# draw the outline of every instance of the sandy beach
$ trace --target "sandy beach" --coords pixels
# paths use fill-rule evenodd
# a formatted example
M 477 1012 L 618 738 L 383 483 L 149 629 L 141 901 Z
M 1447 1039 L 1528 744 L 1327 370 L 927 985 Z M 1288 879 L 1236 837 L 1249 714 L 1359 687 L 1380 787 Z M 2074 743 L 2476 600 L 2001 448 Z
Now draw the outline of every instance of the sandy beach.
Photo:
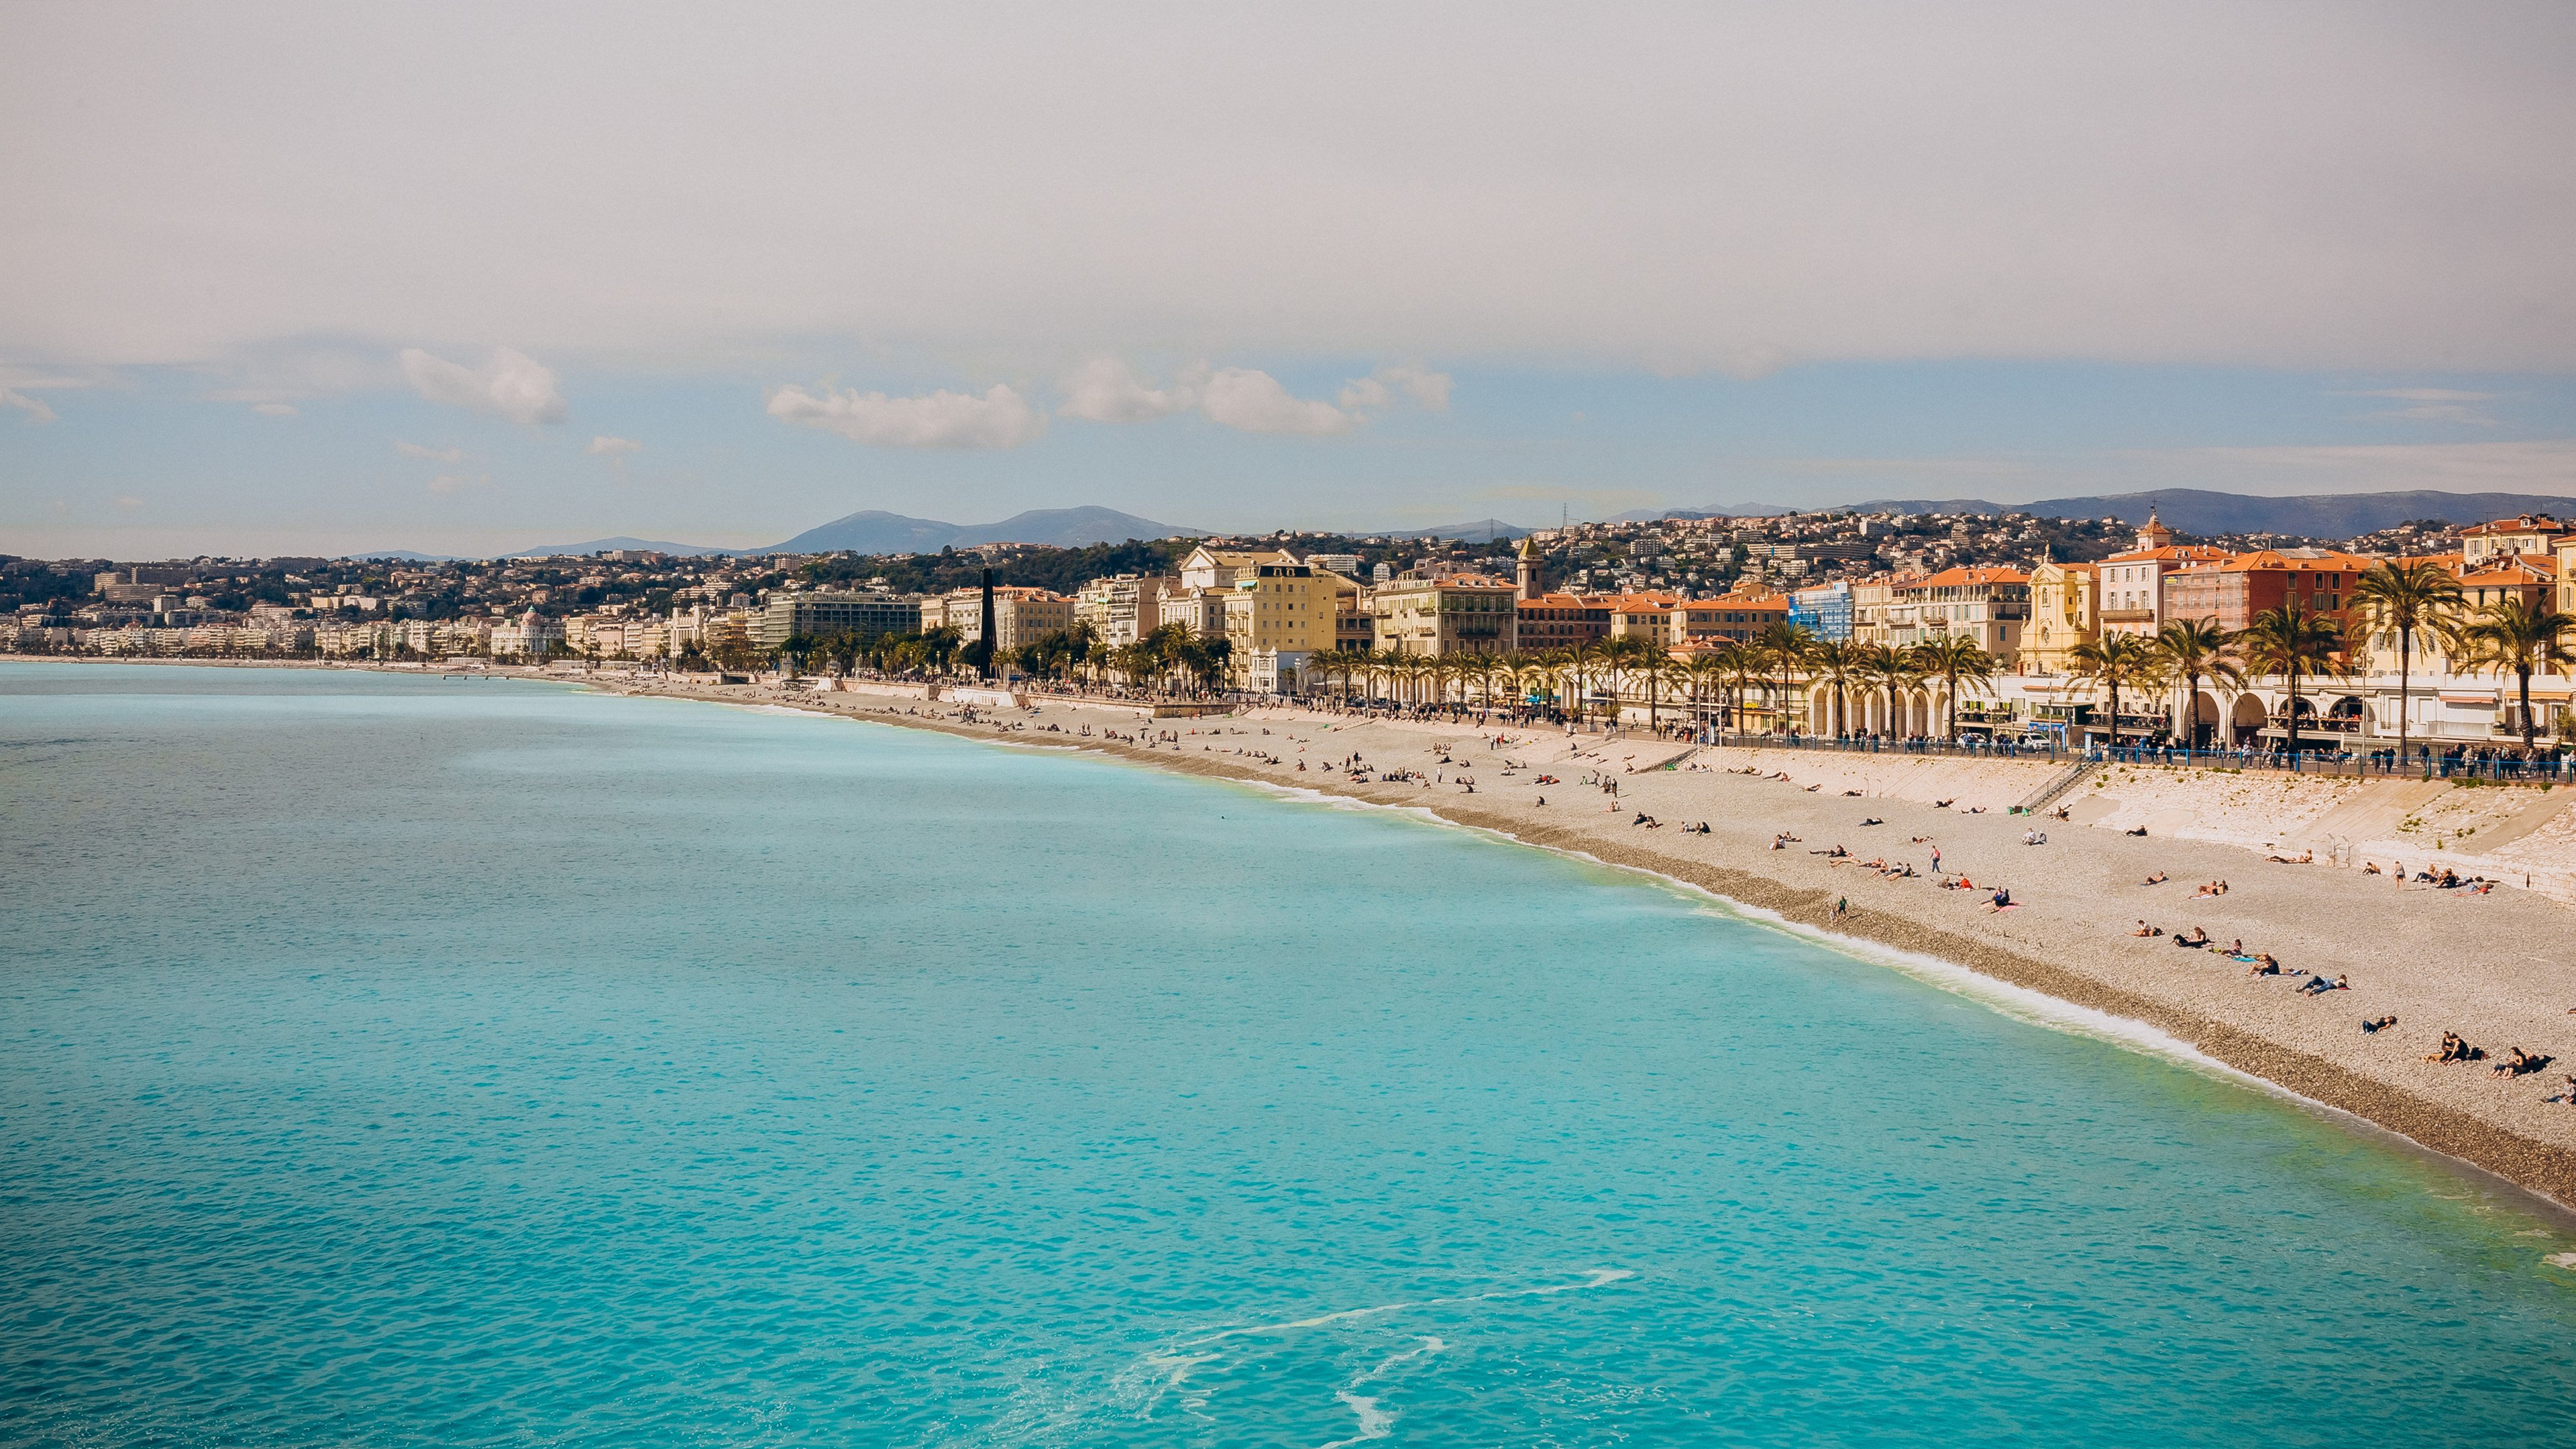
M 2350 805 L 2348 786 L 2242 777 L 2195 785 L 2155 770 L 2102 775 L 2067 796 L 2065 821 L 2005 813 L 2052 773 L 2044 764 L 1739 748 L 1686 750 L 1649 738 L 1375 721 L 1288 708 L 1145 722 L 1133 706 L 1046 699 L 1034 710 L 984 710 L 970 723 L 954 705 L 863 691 L 781 695 L 775 688 L 593 683 L 627 692 L 793 707 L 978 738 L 1088 748 L 1165 768 L 1424 809 L 1454 823 L 1669 876 L 1804 926 L 1925 956 L 2160 1030 L 2223 1063 L 2569 1204 L 2576 1204 L 2576 1105 L 2547 1103 L 2576 1065 L 2576 953 L 2567 949 L 2569 909 L 2535 890 L 2445 891 L 2348 866 L 2275 864 L 2264 857 Z M 2569 824 L 2540 792 L 2486 790 L 2479 809 L 2526 821 L 2514 839 L 2552 842 Z M 2556 1059 L 2544 1071 L 2508 1079 L 2491 1070 L 2513 1047 Z M 2428 1062 L 2447 1030 L 2486 1051 L 2481 1062 Z M 2415 854 L 2493 876 L 2519 864 L 2427 849 Z M 2284 974 L 2258 977 L 2223 949 L 2240 938 L 2246 953 L 2274 956 Z M 2213 949 L 2177 949 L 2172 937 L 2200 928 Z M 2340 977 L 2349 988 L 2309 994 L 2306 982 Z M 1355 755 L 1371 769 L 1349 774 L 1332 767 Z M 2009 889 L 2012 909 L 1993 909 L 1995 888 Z M 2133 937 L 2140 919 L 2169 935 Z

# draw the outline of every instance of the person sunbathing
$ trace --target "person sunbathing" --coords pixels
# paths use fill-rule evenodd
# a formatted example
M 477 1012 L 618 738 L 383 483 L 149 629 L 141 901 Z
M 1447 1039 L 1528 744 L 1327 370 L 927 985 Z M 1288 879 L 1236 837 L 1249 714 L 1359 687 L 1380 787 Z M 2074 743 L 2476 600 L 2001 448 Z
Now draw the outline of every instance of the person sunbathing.
M 2347 976 L 2340 974 L 2330 982 L 2320 975 L 2312 977 L 2298 988 L 2301 993 L 2315 995 L 2337 990 L 2347 990 L 2351 988 Z
M 2168 874 L 2160 870 L 2151 874 L 2142 880 L 2142 885 L 2149 886 L 2164 883 L 2169 879 Z
M 2374 862 L 2365 862 L 2363 874 L 2375 876 L 2383 873 Z
M 1955 797 L 1951 799 L 1945 799 L 1934 802 L 1934 808 L 1939 809 L 1947 809 L 1954 803 Z
M 2267 952 L 2258 954 L 2249 968 L 2248 976 L 2276 976 L 2282 974 L 2282 968 L 2276 959 Z
M 2144 825 L 2123 831 L 2125 835 L 2136 837 L 2145 837 L 2148 833 Z
M 2204 930 L 2196 927 L 2190 936 L 2177 934 L 2171 938 L 2175 946 L 2191 949 L 2205 949 L 2210 943 Z
M 2492 1070 L 2495 1076 L 2516 1078 L 2537 1072 L 2547 1067 L 2554 1058 L 2548 1055 L 2529 1054 L 2517 1047 L 2512 1049 L 2509 1058 L 2496 1064 Z
M 1882 819 L 1875 817 L 1865 818 L 1858 823 L 1862 827 L 1878 826 L 1885 823 Z
M 2137 923 L 2136 929 L 2129 933 L 2132 937 L 2149 938 L 2163 933 L 2151 927 L 2141 918 Z
M 2427 1056 L 2426 1060 L 2447 1063 L 2483 1060 L 2487 1054 L 2481 1049 L 2468 1044 L 2455 1033 L 2445 1031 L 2440 1053 Z
M 2398 1018 L 2393 1015 L 2385 1015 L 2377 1019 L 2364 1021 L 2361 1025 L 2362 1033 L 2374 1035 L 2387 1028 L 2397 1024 Z

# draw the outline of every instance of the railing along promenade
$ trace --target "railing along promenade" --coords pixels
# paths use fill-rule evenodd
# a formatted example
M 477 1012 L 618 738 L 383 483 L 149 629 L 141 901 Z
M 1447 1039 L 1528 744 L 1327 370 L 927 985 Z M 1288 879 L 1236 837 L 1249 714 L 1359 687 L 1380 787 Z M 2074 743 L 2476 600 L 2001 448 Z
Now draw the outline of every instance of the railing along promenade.
M 1706 745 L 1975 759 L 2008 759 L 2052 763 L 2084 761 L 2231 771 L 2259 770 L 2322 777 L 2481 781 L 2500 783 L 2559 783 L 2576 774 L 2565 759 L 2554 757 L 2518 758 L 2494 752 L 2426 753 L 2411 746 L 2402 759 L 2395 748 L 2333 754 L 2152 745 L 2090 746 L 2080 751 L 2044 739 L 1950 741 L 1924 737 L 1828 736 L 1712 732 Z

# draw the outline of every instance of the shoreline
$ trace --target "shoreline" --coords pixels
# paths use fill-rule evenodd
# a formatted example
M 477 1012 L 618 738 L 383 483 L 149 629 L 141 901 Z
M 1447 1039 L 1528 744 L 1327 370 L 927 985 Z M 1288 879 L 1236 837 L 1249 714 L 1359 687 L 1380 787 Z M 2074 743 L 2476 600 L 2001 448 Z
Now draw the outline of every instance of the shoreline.
M 2135 905 L 2110 906 L 2100 892 L 2159 856 L 2225 852 L 2214 873 L 2260 871 L 2241 846 L 2128 839 L 2120 832 L 2057 824 L 2065 842 L 2117 865 L 2110 878 L 2015 916 L 1972 914 L 1974 891 L 1934 891 L 1930 901 L 1903 891 L 1926 889 L 1927 876 L 1890 887 L 1864 871 L 1835 872 L 1804 851 L 1782 852 L 1763 844 L 1778 825 L 1811 834 L 1844 826 L 1814 820 L 1859 794 L 1890 826 L 1917 824 L 1983 878 L 2039 858 L 2014 851 L 2010 836 L 2032 823 L 2028 817 L 1965 819 L 1888 787 L 1822 795 L 1824 782 L 1800 787 L 1740 773 L 1652 771 L 1618 777 L 1618 803 L 1594 812 L 1572 776 L 1580 769 L 1608 771 L 1619 748 L 1660 761 L 1676 749 L 1663 743 L 1513 730 L 1512 754 L 1561 756 L 1524 769 L 1564 769 L 1560 800 L 1539 811 L 1501 790 L 1467 793 L 1327 775 L 1217 751 L 1215 740 L 1263 739 L 1309 752 L 1327 736 L 1385 768 L 1430 768 L 1424 761 L 1393 759 L 1399 750 L 1493 754 L 1475 727 L 1358 720 L 1283 708 L 1199 719 L 1139 720 L 1133 706 L 1046 698 L 1039 717 L 1064 733 L 1031 726 L 1019 711 L 996 711 L 971 725 L 924 701 L 862 691 L 786 697 L 757 686 L 668 686 L 605 679 L 493 674 L 581 686 L 599 694 L 687 700 L 848 718 L 1024 747 L 1080 750 L 1171 771 L 1374 807 L 1418 810 L 1443 823 L 1700 891 L 1754 924 L 1767 925 L 1891 969 L 1909 970 L 1886 951 L 2137 1027 L 2310 1108 L 2354 1120 L 2402 1145 L 2534 1197 L 2537 1211 L 2576 1220 L 2576 1106 L 2537 1107 L 2535 1089 L 2576 1069 L 2576 1015 L 2555 1017 L 2576 1002 L 2576 960 L 2561 964 L 2544 982 L 2503 965 L 2473 974 L 2421 969 L 2402 1003 L 2409 1035 L 2394 1054 L 2315 1032 L 2317 1003 L 2277 1010 L 2288 993 L 2231 979 L 2214 989 L 2188 969 L 2210 952 L 2138 951 L 2144 943 L 2101 940 Z M 2233 909 L 2246 937 L 2306 935 L 2292 961 L 2342 950 L 2367 957 L 2377 923 L 2361 916 L 2430 900 L 2430 911 L 2506 912 L 2506 933 L 2528 926 L 2564 939 L 2563 909 L 2544 901 L 2454 900 L 2419 891 L 2385 904 L 2376 893 L 2341 910 L 2326 895 L 2355 896 L 2354 871 L 2309 873 L 2272 911 Z M 2516 1095 L 2493 1086 L 2483 1064 L 2429 1070 L 2415 1061 L 2430 1012 L 2451 1017 L 2499 1056 L 2507 1044 L 2551 1052 L 2557 1060 Z M 1713 833 L 1678 836 L 1691 854 L 1624 827 L 1628 811 L 1707 812 Z M 1085 724 L 1199 740 L 1199 749 L 1138 745 L 1073 732 Z M 1879 762 L 1862 758 L 1755 763 L 1849 774 Z M 2498 1016 L 2500 989 L 2520 1042 L 2495 1035 L 2475 1018 Z M 1731 760 L 1765 753 L 1733 746 L 1707 753 Z M 2438 944 L 2448 932 L 2430 921 L 2417 937 Z M 2131 1049 L 2177 1058 L 2148 1040 L 2130 1040 Z M 2016 790 L 2024 778 L 2004 770 L 1999 788 Z M 2547 1019 L 2529 998 L 2550 997 Z M 1925 975 L 1943 989 L 1975 992 Z M 1984 838 L 1954 845 L 1963 830 Z
M 1889 909 L 1855 903 L 1836 921 L 1832 912 L 1837 891 L 1734 865 L 1690 860 L 1571 827 L 1548 827 L 1478 804 L 1488 796 L 1449 795 L 1378 784 L 1356 786 L 1323 779 L 1289 780 L 1228 756 L 1000 729 L 887 707 L 890 697 L 787 699 L 695 689 L 632 689 L 593 684 L 600 691 L 835 716 L 1026 748 L 1082 750 L 1179 773 L 1390 808 L 1419 810 L 1448 825 L 1487 833 L 1513 843 L 1648 875 L 1707 894 L 1759 925 L 1766 914 L 1791 933 L 1866 960 L 1872 947 L 1929 960 L 1979 979 L 2032 993 L 2050 1002 L 2136 1025 L 2310 1109 L 2329 1112 L 2421 1153 L 2537 1199 L 2537 1208 L 2564 1221 L 2576 1221 L 2576 1145 L 2541 1140 L 2457 1106 L 2365 1075 L 2322 1055 L 2270 1039 L 2259 1030 L 2100 980 L 2084 972 Z M 1207 725 L 1257 726 L 1260 716 L 1138 723 L 1137 728 Z M 1398 726 L 1446 739 L 1475 735 L 1474 725 L 1429 729 Z M 1069 713 L 1083 706 L 1049 699 L 1042 710 Z M 1339 733 L 1369 726 L 1319 720 Z M 1103 703 L 1101 715 L 1134 714 Z M 2567 1108 L 2568 1126 L 2576 1129 L 2576 1108 Z

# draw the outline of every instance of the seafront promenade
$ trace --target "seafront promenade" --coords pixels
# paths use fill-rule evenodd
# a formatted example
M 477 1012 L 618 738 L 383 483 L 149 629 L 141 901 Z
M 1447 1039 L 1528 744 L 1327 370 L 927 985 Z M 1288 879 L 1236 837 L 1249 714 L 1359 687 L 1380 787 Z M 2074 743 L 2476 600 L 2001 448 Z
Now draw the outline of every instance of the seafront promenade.
M 2337 866 L 2309 848 L 2261 850 L 2260 823 L 2318 825 L 2345 808 L 2330 800 L 2259 798 L 2390 787 L 2372 782 L 2287 780 L 2117 766 L 2064 799 L 2065 819 L 2007 813 L 2050 768 L 2046 763 L 1712 747 L 1600 734 L 1364 719 L 1281 707 L 1207 719 L 1146 720 L 1132 703 L 1043 701 L 1034 708 L 970 708 L 861 692 L 800 693 L 635 681 L 624 692 L 790 707 L 1010 743 L 1090 749 L 1162 767 L 1417 809 L 1531 844 L 1654 872 L 1854 946 L 1928 959 L 2150 1027 L 2225 1065 L 2576 1206 L 2576 1105 L 2556 1101 L 2576 1064 L 2576 962 L 2562 949 L 2569 907 L 2518 884 L 2481 893 L 2393 879 L 2397 858 Z M 2546 807 L 2559 792 L 2442 787 L 2488 810 Z M 2566 851 L 2573 812 L 2554 811 L 2522 837 L 2528 853 Z M 2509 866 L 2435 848 L 2431 839 L 2404 859 L 2410 873 L 2442 857 L 2492 880 Z M 2430 1062 L 2447 1031 L 2485 1052 L 2476 1062 Z M 1902 1092 L 1905 1084 L 1870 1077 L 1866 1043 L 1855 1043 L 1855 1089 Z M 2501 1077 L 2492 1068 L 2515 1050 L 2553 1060 L 2540 1072 Z M 2174 939 L 2198 930 L 2216 949 L 2178 949 Z

